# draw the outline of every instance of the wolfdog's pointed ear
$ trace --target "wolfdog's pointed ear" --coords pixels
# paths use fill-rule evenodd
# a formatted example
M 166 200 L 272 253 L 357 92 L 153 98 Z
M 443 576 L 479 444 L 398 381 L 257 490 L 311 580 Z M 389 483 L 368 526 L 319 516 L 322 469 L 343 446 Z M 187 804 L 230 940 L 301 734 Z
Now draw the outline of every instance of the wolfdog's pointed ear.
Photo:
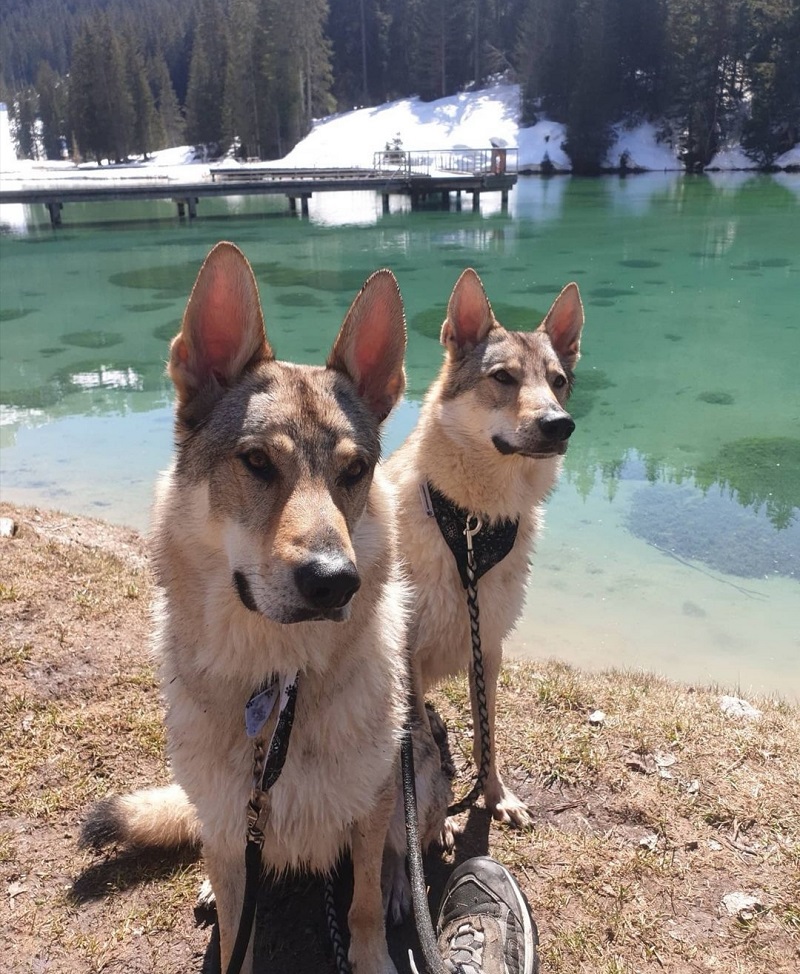
M 580 357 L 580 341 L 584 320 L 584 311 L 577 284 L 573 282 L 566 286 L 557 297 L 539 329 L 547 333 L 555 350 L 561 359 L 565 361 L 569 368 L 573 368 Z
M 498 326 L 479 276 L 472 268 L 467 268 L 458 279 L 450 297 L 447 310 L 447 316 L 441 330 L 440 341 L 452 355 L 457 355 L 468 346 L 474 346 L 481 342 L 492 329 Z
M 405 386 L 404 358 L 406 343 L 406 336 L 403 306 L 396 277 L 389 269 L 383 269 L 371 274 L 350 307 L 327 360 L 327 367 L 348 375 L 380 422 L 386 418 L 403 393 Z
M 251 267 L 241 251 L 232 243 L 220 242 L 211 251 L 202 265 L 188 301 L 180 332 L 172 342 L 170 349 L 169 372 L 182 401 L 189 399 L 212 378 L 224 386 L 229 384 L 250 365 L 274 358 L 274 354 L 266 339 L 257 286 Z

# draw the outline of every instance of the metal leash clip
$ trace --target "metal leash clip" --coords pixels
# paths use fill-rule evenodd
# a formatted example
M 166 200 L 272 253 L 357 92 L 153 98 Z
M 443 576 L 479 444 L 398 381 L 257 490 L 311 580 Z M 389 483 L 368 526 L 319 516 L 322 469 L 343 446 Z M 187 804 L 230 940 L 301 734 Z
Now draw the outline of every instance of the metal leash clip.
M 473 540 L 474 536 L 480 532 L 483 526 L 483 520 L 477 515 L 468 515 L 466 519 L 466 525 L 463 533 L 466 537 L 467 551 L 469 555 L 474 551 Z

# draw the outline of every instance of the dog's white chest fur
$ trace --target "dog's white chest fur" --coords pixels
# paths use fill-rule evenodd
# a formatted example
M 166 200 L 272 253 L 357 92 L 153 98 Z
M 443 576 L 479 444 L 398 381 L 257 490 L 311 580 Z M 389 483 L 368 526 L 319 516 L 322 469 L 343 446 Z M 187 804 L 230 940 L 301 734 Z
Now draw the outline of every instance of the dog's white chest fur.
M 325 871 L 334 864 L 340 851 L 349 844 L 349 828 L 369 813 L 375 801 L 377 783 L 386 782 L 394 773 L 405 683 L 394 659 L 376 654 L 370 663 L 352 656 L 340 662 L 331 674 L 306 673 L 299 676 L 296 712 L 284 769 L 268 795 L 269 815 L 265 832 L 264 863 L 277 871 L 293 866 Z M 217 678 L 205 683 L 205 692 L 198 693 L 198 682 L 185 683 L 167 645 L 165 668 L 172 759 L 176 776 L 198 809 L 203 828 L 226 838 L 232 849 L 241 849 L 252 780 L 254 747 L 245 734 L 244 705 L 248 697 L 242 685 L 228 686 Z M 253 646 L 255 656 L 264 647 Z

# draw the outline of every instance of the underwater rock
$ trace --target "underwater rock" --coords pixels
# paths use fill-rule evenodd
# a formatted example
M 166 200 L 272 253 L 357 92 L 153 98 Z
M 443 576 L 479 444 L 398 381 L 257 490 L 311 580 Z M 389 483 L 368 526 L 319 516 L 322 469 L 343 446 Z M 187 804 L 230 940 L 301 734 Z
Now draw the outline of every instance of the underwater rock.
M 700 393 L 697 397 L 698 400 L 714 405 L 732 405 L 735 401 L 734 397 L 729 393 L 722 391 L 707 391 Z
M 123 336 L 117 333 L 100 330 L 86 330 L 61 335 L 60 339 L 64 344 L 84 348 L 97 349 L 113 347 L 123 342 Z

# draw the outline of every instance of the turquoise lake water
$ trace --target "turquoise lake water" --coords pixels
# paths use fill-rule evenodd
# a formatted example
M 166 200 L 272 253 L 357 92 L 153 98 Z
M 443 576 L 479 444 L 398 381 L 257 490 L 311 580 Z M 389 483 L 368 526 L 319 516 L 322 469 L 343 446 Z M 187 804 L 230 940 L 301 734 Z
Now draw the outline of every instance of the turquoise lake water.
M 577 426 L 537 551 L 525 615 L 510 648 L 531 657 L 554 656 L 588 667 L 644 668 L 745 693 L 769 691 L 800 699 L 800 175 L 687 177 L 657 174 L 624 179 L 521 178 L 505 215 L 488 196 L 480 213 L 380 211 L 380 200 L 369 194 L 331 194 L 311 201 L 311 220 L 289 217 L 284 200 L 240 198 L 200 203 L 198 221 L 179 225 L 170 204 L 67 204 L 62 229 L 51 232 L 44 208 L 0 207 L 0 495 L 4 500 L 55 507 L 146 528 L 153 482 L 171 455 L 172 391 L 162 367 L 199 264 L 214 241 L 229 238 L 241 246 L 256 268 L 270 338 L 281 358 L 321 363 L 350 302 L 366 276 L 381 265 L 395 270 L 405 300 L 409 327 L 408 396 L 391 421 L 385 445 L 391 451 L 414 424 L 420 397 L 441 364 L 438 334 L 448 295 L 464 266 L 477 268 L 500 321 L 512 328 L 535 327 L 564 283 L 577 281 L 587 310 L 582 357 L 571 407 Z

